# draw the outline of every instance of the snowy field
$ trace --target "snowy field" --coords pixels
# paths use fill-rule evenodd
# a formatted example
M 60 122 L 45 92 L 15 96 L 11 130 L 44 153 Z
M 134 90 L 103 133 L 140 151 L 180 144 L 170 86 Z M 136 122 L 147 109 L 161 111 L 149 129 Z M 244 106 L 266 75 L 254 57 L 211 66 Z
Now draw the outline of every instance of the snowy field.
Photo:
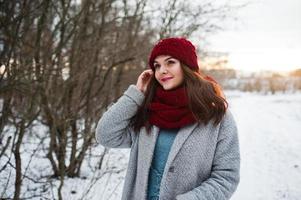
M 301 200 L 301 93 L 295 94 L 285 94 L 266 95 L 228 91 L 226 95 L 230 104 L 231 110 L 237 122 L 239 133 L 242 163 L 241 164 L 241 182 L 236 192 L 233 196 L 232 200 Z M 82 169 L 81 178 L 73 179 L 66 179 L 62 194 L 65 199 L 114 200 L 120 200 L 129 151 L 128 149 L 111 149 L 109 154 L 105 157 L 105 163 L 103 166 L 106 172 L 97 169 L 98 156 L 103 151 L 103 147 L 99 146 L 93 148 L 93 152 L 89 152 L 92 156 L 85 164 Z M 33 177 L 41 176 L 41 170 L 45 176 L 51 172 L 48 160 L 42 156 L 43 144 L 38 141 L 31 141 L 24 152 L 24 167 L 30 169 L 26 174 Z M 53 199 L 56 195 L 56 189 L 49 190 L 41 188 L 36 189 L 40 183 L 35 183 L 25 178 L 24 180 L 22 197 L 30 197 L 42 192 L 44 197 L 48 199 Z M 5 173 L 0 174 L 0 189 L 7 185 L 12 185 L 14 177 L 13 171 L 8 171 Z M 30 147 L 40 145 L 41 152 L 36 152 L 36 156 L 32 160 L 26 159 L 26 152 L 30 151 Z M 5 195 L 10 197 L 13 193 L 13 187 L 9 187 Z M 51 188 L 57 188 L 59 183 L 58 181 L 51 181 Z M 5 161 L 1 160 L 0 166 Z M 46 181 L 42 177 L 41 182 Z M 90 169 L 94 169 L 93 173 Z
M 277 199 L 297 200 L 301 199 L 301 94 L 283 95 L 279 94 L 266 96 L 243 93 L 228 93 L 230 105 L 238 125 L 241 149 L 241 155 L 242 159 L 241 166 L 241 181 L 237 190 L 232 199 L 235 200 L 279 200 Z

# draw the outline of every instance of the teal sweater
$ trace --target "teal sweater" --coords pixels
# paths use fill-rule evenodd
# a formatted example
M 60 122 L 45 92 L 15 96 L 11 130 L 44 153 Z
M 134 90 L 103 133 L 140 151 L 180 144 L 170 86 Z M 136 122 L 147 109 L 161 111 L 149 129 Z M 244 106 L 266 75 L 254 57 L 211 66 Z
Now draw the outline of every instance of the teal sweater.
M 159 196 L 160 186 L 161 181 L 165 166 L 171 147 L 178 131 L 178 129 L 161 129 L 158 136 L 154 151 L 154 154 L 149 174 L 147 195 L 147 199 L 150 200 L 157 200 Z

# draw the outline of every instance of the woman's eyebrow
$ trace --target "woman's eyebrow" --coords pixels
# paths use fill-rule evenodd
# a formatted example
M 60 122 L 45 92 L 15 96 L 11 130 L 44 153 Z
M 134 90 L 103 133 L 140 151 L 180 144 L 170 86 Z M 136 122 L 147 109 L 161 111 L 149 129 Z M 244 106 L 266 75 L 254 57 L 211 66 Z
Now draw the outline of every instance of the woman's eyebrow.
M 166 61 L 170 59 L 173 59 L 173 57 L 169 56 L 171 57 L 167 57 L 167 58 L 163 60 Z M 155 60 L 154 63 L 154 64 L 159 62 Z
M 166 61 L 173 58 L 174 57 L 169 57 L 164 60 L 165 61 Z

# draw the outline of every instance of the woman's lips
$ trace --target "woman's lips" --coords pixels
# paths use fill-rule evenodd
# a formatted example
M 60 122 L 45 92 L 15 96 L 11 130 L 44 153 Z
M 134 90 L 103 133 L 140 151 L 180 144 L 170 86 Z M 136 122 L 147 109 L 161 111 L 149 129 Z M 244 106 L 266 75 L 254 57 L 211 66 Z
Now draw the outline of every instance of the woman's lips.
M 167 78 L 162 78 L 161 81 L 164 82 L 168 80 L 172 79 L 172 77 L 165 77 Z

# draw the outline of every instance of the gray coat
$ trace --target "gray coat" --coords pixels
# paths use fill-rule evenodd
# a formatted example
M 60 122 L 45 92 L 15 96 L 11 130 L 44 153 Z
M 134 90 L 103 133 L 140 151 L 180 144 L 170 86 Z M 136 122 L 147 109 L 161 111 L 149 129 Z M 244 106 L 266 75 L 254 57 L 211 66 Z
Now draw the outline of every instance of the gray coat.
M 240 157 L 237 130 L 236 124 L 230 112 L 228 111 L 219 125 L 215 126 L 210 122 L 207 126 L 197 123 L 181 128 L 178 133 L 171 148 L 165 168 L 160 187 L 160 200 L 224 200 L 229 199 L 235 190 L 239 182 Z M 154 149 L 159 130 L 157 126 L 152 127 L 151 134 L 147 134 L 145 128 L 142 128 L 139 133 L 135 133 L 129 125 L 129 121 L 135 114 L 139 105 L 144 101 L 144 95 L 132 84 L 125 92 L 123 96 L 104 113 L 97 126 L 96 131 L 96 140 L 104 146 L 112 148 L 131 148 L 131 151 L 122 196 L 122 200 L 145 200 L 147 191 L 148 174 L 151 164 Z

